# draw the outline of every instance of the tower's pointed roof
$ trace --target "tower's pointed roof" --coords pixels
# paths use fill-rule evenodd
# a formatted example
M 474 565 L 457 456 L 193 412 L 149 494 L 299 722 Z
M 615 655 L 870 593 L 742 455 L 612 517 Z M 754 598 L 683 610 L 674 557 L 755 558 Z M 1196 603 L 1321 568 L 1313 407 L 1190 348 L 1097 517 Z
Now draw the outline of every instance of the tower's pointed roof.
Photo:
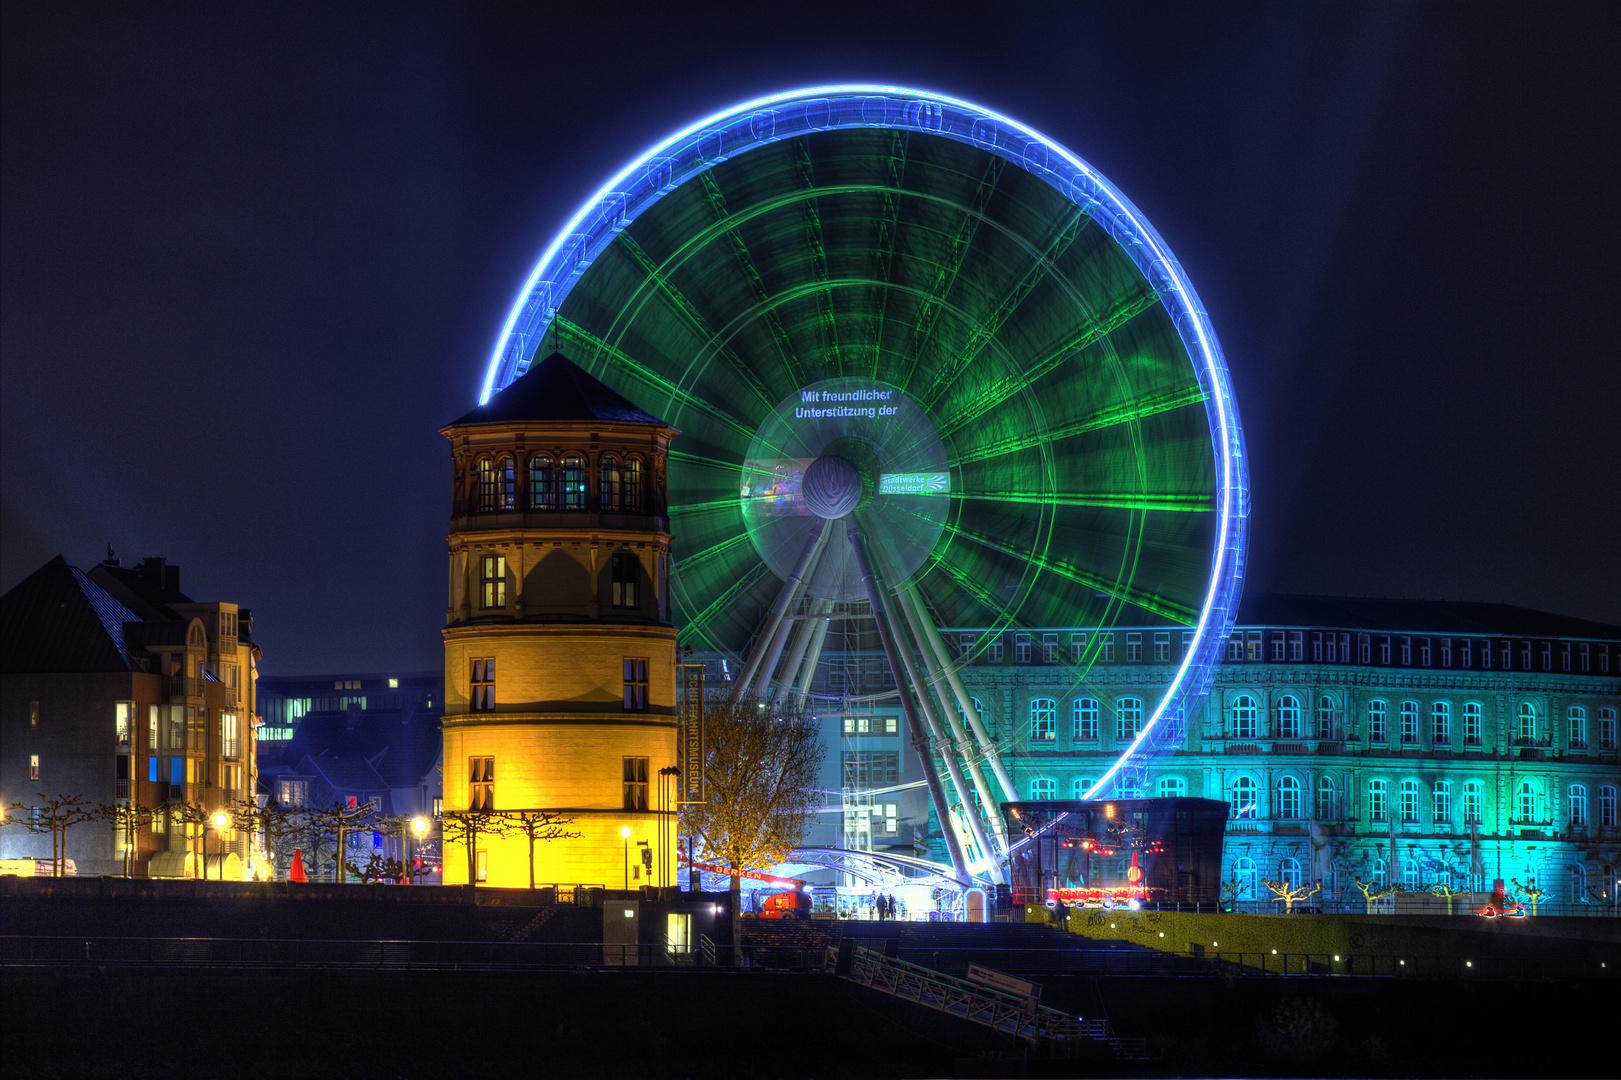
M 589 374 L 559 352 L 554 352 L 486 401 L 448 426 L 533 421 L 595 421 L 666 426 L 663 421 L 642 410 Z

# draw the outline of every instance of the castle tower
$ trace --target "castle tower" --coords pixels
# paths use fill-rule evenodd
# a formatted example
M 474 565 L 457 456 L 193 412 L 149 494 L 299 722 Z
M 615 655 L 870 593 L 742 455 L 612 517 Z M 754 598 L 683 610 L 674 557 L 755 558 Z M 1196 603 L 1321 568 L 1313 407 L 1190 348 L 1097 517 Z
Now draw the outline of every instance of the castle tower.
M 449 546 L 449 601 L 444 632 L 446 701 L 443 728 L 444 811 L 552 809 L 572 817 L 577 838 L 535 844 L 535 884 L 641 885 L 674 882 L 674 851 L 659 851 L 658 771 L 676 764 L 676 639 L 670 619 L 666 462 L 673 428 L 633 405 L 556 352 L 483 404 L 441 430 L 452 444 L 454 488 Z M 528 887 L 530 869 L 526 838 L 480 837 L 472 873 L 484 884 Z M 446 839 L 444 882 L 465 884 L 470 870 L 466 849 Z M 656 860 L 651 871 L 642 868 L 641 840 Z

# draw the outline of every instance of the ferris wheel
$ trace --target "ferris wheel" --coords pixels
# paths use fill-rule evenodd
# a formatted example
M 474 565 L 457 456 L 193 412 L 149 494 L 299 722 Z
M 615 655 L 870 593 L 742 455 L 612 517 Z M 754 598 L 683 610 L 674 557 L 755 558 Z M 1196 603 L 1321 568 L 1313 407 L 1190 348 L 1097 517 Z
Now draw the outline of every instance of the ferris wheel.
M 1131 203 L 1082 159 L 1023 124 L 968 102 L 912 88 L 848 84 L 791 91 L 736 105 L 677 132 L 630 163 L 587 200 L 542 254 L 500 330 L 482 387 L 485 400 L 555 349 L 679 431 L 669 462 L 674 620 L 688 646 L 729 659 L 740 690 L 804 702 L 820 661 L 883 657 L 897 698 L 912 732 L 934 748 L 926 773 L 935 812 L 988 852 L 1006 851 L 996 803 L 1018 799 L 1008 755 L 957 669 L 1006 635 L 1141 624 L 1146 618 L 1189 634 L 1172 676 L 1131 742 L 1087 794 L 1102 795 L 1182 739 L 1187 711 L 1205 694 L 1235 614 L 1244 563 L 1248 490 L 1242 435 L 1224 358 L 1200 301 L 1169 248 Z M 1085 646 L 1049 657 L 1073 686 L 1084 685 L 1100 653 L 1096 632 Z M 946 828 L 953 864 L 965 866 L 954 828 Z

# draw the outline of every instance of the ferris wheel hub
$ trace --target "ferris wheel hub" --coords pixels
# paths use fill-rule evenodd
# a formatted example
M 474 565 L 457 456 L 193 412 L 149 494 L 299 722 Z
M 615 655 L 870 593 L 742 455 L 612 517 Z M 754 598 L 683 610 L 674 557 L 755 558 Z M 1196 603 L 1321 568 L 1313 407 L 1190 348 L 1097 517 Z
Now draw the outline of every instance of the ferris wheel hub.
M 860 471 L 854 463 L 836 454 L 823 454 L 806 467 L 801 484 L 801 492 L 807 509 L 818 517 L 829 520 L 840 519 L 857 507 L 863 497 L 863 484 Z

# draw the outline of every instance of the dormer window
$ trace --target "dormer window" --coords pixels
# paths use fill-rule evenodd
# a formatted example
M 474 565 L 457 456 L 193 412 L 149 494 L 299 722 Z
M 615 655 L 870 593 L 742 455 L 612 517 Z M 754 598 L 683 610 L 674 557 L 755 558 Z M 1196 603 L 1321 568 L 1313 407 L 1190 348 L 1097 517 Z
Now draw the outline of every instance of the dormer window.
M 529 470 L 529 505 L 531 509 L 545 510 L 556 509 L 558 505 L 558 476 L 554 460 L 547 454 L 538 454 L 530 459 Z

